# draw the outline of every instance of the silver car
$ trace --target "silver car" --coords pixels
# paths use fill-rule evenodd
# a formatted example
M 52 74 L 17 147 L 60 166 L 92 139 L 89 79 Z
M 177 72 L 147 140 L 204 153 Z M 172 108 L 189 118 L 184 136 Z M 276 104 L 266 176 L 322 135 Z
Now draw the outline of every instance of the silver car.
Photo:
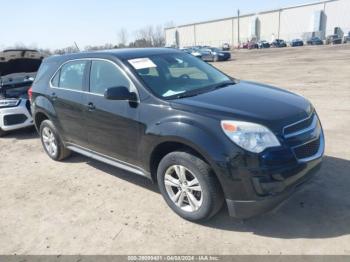
M 33 125 L 33 120 L 31 114 L 30 103 L 28 96 L 28 92 L 34 80 L 37 71 L 41 63 L 42 58 L 38 52 L 34 50 L 7 50 L 0 53 L 0 136 L 4 135 L 10 131 L 28 127 Z

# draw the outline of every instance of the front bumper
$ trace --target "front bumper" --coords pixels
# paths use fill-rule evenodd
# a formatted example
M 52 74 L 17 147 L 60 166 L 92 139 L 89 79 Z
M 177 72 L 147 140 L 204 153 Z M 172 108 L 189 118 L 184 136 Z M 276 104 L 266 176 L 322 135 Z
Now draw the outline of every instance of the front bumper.
M 19 105 L 15 107 L 1 108 L 0 109 L 0 128 L 4 131 L 10 131 L 19 129 L 31 126 L 33 126 L 33 120 L 28 107 L 27 102 L 29 100 L 23 99 L 21 99 L 21 101 Z
M 217 60 L 220 61 L 226 61 L 231 59 L 231 55 L 229 54 L 226 54 L 222 55 L 217 55 Z
M 280 191 L 279 193 L 271 193 L 270 195 L 252 200 L 236 200 L 226 199 L 228 209 L 230 216 L 243 219 L 253 217 L 267 212 L 273 209 L 285 200 L 295 192 L 297 188 L 303 184 L 311 179 L 319 170 L 321 166 L 322 157 L 305 164 L 307 165 L 303 170 L 287 179 L 280 181 L 272 182 L 269 184 L 271 192 L 275 192 L 278 187 Z
M 241 218 L 248 218 L 268 211 L 272 209 L 294 192 L 297 187 L 312 177 L 320 168 L 325 148 L 325 141 L 322 128 L 317 116 L 314 114 L 307 119 L 284 128 L 284 146 L 280 149 L 275 149 L 267 150 L 258 156 L 250 155 L 245 155 L 236 158 L 234 162 L 230 161 L 230 171 L 232 178 L 226 180 L 222 183 L 230 216 Z M 300 130 L 294 128 L 302 124 L 307 126 Z

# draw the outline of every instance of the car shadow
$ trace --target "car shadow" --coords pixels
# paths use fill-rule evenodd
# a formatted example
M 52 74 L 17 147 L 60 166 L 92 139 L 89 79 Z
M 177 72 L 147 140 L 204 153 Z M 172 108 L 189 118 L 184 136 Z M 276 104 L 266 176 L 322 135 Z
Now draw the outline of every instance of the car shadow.
M 20 129 L 8 132 L 7 134 L 2 137 L 0 137 L 0 140 L 13 139 L 19 140 L 23 140 L 30 139 L 39 138 L 39 136 L 35 128 L 36 127 L 28 127 L 26 128 Z
M 329 238 L 350 234 L 350 161 L 342 159 L 326 156 L 324 159 L 322 167 L 318 174 L 308 183 L 302 187 L 284 203 L 273 211 L 261 216 L 245 220 L 240 220 L 228 217 L 225 207 L 216 217 L 201 225 L 228 231 L 251 232 L 257 235 L 278 238 L 292 239 L 299 238 Z
M 350 234 L 350 161 L 328 156 L 324 158 L 322 167 L 318 174 L 308 183 L 303 186 L 284 203 L 274 210 L 266 214 L 251 219 L 241 220 L 229 217 L 226 206 L 214 217 L 206 222 L 200 223 L 201 226 L 214 228 L 220 230 L 240 232 L 250 232 L 254 234 L 268 237 L 289 239 L 302 238 L 330 238 Z M 155 192 L 159 193 L 158 186 L 146 178 L 119 169 L 76 154 L 66 162 L 84 162 L 93 167 L 114 176 Z
M 159 193 L 158 186 L 150 180 L 147 178 L 118 168 L 104 163 L 84 156 L 76 153 L 73 153 L 71 157 L 65 160 L 65 162 L 70 163 L 79 163 L 84 162 L 89 165 L 99 170 L 108 174 L 119 178 L 132 183 L 143 188 L 145 188 L 154 192 Z

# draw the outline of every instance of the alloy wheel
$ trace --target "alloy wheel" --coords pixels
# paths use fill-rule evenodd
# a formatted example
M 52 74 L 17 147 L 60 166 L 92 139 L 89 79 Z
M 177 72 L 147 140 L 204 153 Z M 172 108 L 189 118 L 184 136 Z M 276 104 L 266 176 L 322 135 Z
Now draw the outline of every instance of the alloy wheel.
M 50 128 L 48 127 L 44 127 L 42 131 L 42 139 L 46 150 L 53 158 L 57 153 L 58 148 L 57 146 L 57 142 L 54 134 Z
M 198 180 L 194 174 L 190 170 L 185 167 L 181 165 L 173 165 L 168 168 L 165 173 L 164 180 L 165 187 L 168 194 L 173 203 L 178 207 L 184 211 L 189 212 L 195 212 L 201 207 L 203 200 L 202 188 Z

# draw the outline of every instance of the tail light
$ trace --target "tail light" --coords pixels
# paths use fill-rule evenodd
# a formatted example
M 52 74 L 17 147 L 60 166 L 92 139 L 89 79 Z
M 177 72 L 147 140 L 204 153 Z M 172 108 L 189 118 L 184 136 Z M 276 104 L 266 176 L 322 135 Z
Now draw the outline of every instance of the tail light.
M 32 102 L 32 97 L 33 93 L 32 88 L 31 86 L 28 90 L 28 96 L 30 101 Z

